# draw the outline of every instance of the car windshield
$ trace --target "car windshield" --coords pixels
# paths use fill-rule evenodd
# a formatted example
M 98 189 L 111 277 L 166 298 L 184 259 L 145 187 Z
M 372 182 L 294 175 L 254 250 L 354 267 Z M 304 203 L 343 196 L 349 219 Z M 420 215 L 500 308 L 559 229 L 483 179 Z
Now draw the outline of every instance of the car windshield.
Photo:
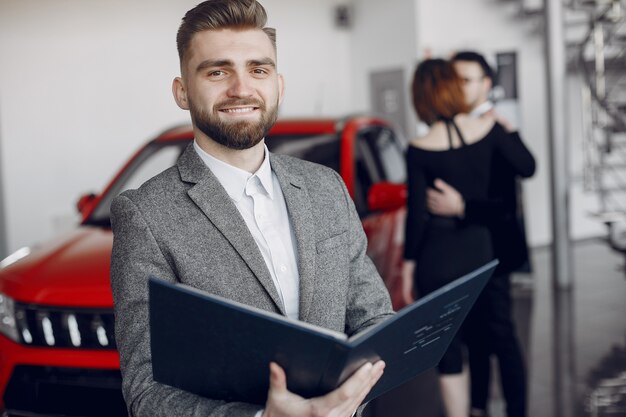
M 147 145 L 137 157 L 127 166 L 101 199 L 96 208 L 85 222 L 85 224 L 98 226 L 110 227 L 110 206 L 113 198 L 128 189 L 135 189 L 149 179 L 168 168 L 174 165 L 185 148 L 190 141 L 180 141 L 163 142 L 159 143 L 153 142 Z
M 334 134 L 313 136 L 307 135 L 281 135 L 267 136 L 266 143 L 270 152 L 293 156 L 297 158 L 321 164 L 331 168 L 339 173 L 340 155 L 340 140 L 338 136 Z
M 84 224 L 105 227 L 110 227 L 110 206 L 113 198 L 128 189 L 135 189 L 152 177 L 174 165 L 179 157 L 190 142 L 189 140 L 179 140 L 164 142 L 153 142 L 147 145 L 142 151 L 124 170 L 100 201 L 98 205 Z M 274 153 L 285 154 L 325 165 L 339 172 L 339 155 L 340 143 L 338 135 L 268 135 L 265 140 L 269 150 Z

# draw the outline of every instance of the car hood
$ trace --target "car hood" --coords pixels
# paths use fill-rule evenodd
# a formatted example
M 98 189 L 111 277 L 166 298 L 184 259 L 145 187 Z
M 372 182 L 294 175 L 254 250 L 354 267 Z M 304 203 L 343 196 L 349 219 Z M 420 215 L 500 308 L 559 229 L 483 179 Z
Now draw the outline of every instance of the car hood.
M 112 236 L 110 229 L 82 226 L 75 230 L 47 243 L 34 247 L 31 254 L 0 271 L 0 291 L 20 302 L 61 306 L 109 308 L 113 305 L 109 279 Z

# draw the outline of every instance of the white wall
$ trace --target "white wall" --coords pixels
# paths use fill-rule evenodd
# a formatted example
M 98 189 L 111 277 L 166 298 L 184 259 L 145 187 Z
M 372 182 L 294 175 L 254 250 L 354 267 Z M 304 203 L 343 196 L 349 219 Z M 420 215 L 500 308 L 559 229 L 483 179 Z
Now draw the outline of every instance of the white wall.
M 359 0 L 354 3 L 354 26 L 352 30 L 352 79 L 353 87 L 352 106 L 354 111 L 358 112 L 369 111 L 371 100 L 369 88 L 369 76 L 371 72 L 392 69 L 403 69 L 405 74 L 405 82 L 407 94 L 405 105 L 407 120 L 413 120 L 413 112 L 408 92 L 412 75 L 417 59 L 417 36 L 415 0 L 388 0 L 384 2 L 376 0 Z M 413 135 L 414 131 L 404 132 L 409 136 Z
M 179 73 L 175 41 L 175 34 L 182 17 L 199 0 L 151 0 L 98 2 L 93 0 L 0 0 L 0 136 L 2 151 L 0 164 L 5 192 L 8 250 L 50 238 L 76 220 L 74 204 L 81 193 L 100 190 L 135 148 L 163 129 L 188 121 L 188 115 L 176 107 L 170 92 L 171 79 Z M 264 0 L 270 22 L 278 31 L 279 69 L 286 77 L 287 93 L 282 110 L 283 115 L 343 115 L 351 110 L 350 34 L 333 26 L 333 8 L 340 0 Z
M 0 258 L 3 258 L 8 255 L 6 237 L 6 229 L 5 206 L 4 195 L 5 197 L 4 188 L 4 181 L 2 175 L 2 168 L 0 164 Z M 2 140 L 0 136 L 0 162 L 2 159 Z
M 171 79 L 179 73 L 174 37 L 182 15 L 200 0 L 149 0 L 97 2 L 93 0 L 0 0 L 0 168 L 3 180 L 9 250 L 49 238 L 74 220 L 74 202 L 81 193 L 100 190 L 134 149 L 161 130 L 188 121 L 188 115 L 175 106 L 170 93 Z M 405 68 L 407 90 L 415 63 L 427 52 L 443 56 L 464 47 L 491 53 L 514 50 L 518 52 L 522 134 L 537 158 L 539 168 L 535 177 L 525 182 L 525 203 L 530 243 L 536 246 L 550 241 L 547 129 L 543 43 L 536 22 L 522 19 L 516 14 L 517 5 L 493 0 L 389 0 L 385 2 L 374 0 L 263 0 L 272 25 L 278 29 L 279 69 L 286 77 L 286 97 L 281 111 L 284 116 L 338 116 L 370 109 L 369 75 L 372 71 Z M 572 236 L 576 238 L 603 233 L 604 229 L 586 217 L 586 208 L 593 208 L 596 198 L 582 193 L 579 181 L 572 184 Z M 574 97 L 571 102 L 572 169 L 575 179 L 580 173 L 579 105 Z M 336 29 L 332 15 L 337 4 L 351 4 L 354 18 L 352 29 Z M 407 100 L 407 113 L 413 121 L 413 112 Z M 575 80 L 568 84 L 575 90 Z
M 282 115 L 287 116 L 342 116 L 351 110 L 352 87 L 350 69 L 351 31 L 335 27 L 334 18 L 334 7 L 347 2 L 342 0 L 261 0 L 269 15 L 269 23 L 278 29 L 278 65 L 286 80 L 286 96 L 282 106 Z

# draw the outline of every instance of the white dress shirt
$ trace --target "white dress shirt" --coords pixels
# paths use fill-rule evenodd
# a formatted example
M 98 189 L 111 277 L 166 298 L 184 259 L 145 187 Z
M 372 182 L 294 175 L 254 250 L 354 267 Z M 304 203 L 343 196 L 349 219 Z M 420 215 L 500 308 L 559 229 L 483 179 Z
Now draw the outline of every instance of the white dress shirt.
M 268 150 L 265 146 L 265 155 L 263 163 L 254 174 L 228 164 L 208 154 L 194 141 L 195 150 L 225 189 L 242 216 L 260 251 L 283 303 L 287 317 L 297 320 L 299 316 L 299 274 L 297 264 L 297 252 L 296 241 L 291 224 L 284 197 L 276 176 L 271 169 Z
M 494 103 L 489 100 L 487 100 L 474 108 L 470 113 L 470 116 L 475 117 L 479 117 L 490 111 L 494 108 Z
M 276 176 L 271 169 L 268 150 L 266 146 L 264 160 L 259 169 L 253 174 L 221 161 L 202 150 L 194 139 L 194 149 L 225 189 L 239 211 L 259 248 L 283 303 L 288 317 L 297 320 L 299 316 L 299 274 L 297 266 L 297 252 L 296 241 L 282 190 Z M 263 408 L 256 413 L 254 417 L 262 417 Z

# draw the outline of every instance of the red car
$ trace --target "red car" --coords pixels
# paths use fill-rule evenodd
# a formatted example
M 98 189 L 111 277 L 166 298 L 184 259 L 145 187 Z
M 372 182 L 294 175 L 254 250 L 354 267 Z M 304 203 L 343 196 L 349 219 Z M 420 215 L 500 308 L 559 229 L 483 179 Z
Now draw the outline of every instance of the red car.
M 172 165 L 193 137 L 191 128 L 170 129 L 148 143 L 136 153 L 101 194 L 83 196 L 77 205 L 83 217 L 80 227 L 68 234 L 31 250 L 24 248 L 0 262 L 0 412 L 5 416 L 61 415 L 66 416 L 126 416 L 126 411 L 120 388 L 119 359 L 114 340 L 112 298 L 109 282 L 109 266 L 112 242 L 109 215 L 110 201 L 125 189 L 136 188 L 146 180 Z M 272 152 L 284 153 L 329 166 L 341 174 L 355 202 L 369 240 L 369 253 L 391 292 L 395 307 L 399 308 L 399 288 L 403 238 L 405 187 L 404 144 L 388 123 L 379 119 L 359 117 L 342 120 L 286 120 L 277 122 L 265 140 Z

